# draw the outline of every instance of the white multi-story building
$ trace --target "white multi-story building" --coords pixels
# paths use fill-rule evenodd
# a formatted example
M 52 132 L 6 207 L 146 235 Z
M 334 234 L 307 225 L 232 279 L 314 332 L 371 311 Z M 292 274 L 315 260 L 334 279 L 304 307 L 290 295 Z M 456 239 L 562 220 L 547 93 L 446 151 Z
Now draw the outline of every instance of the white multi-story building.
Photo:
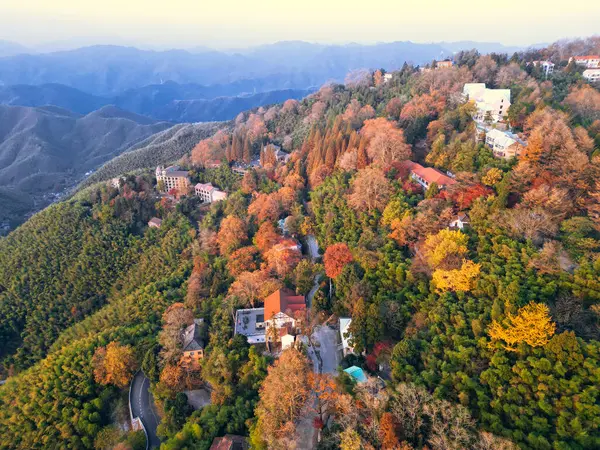
M 198 183 L 195 187 L 195 194 L 205 203 L 211 203 L 227 199 L 227 193 L 219 190 L 210 183 Z
M 587 80 L 591 82 L 599 82 L 600 80 L 600 68 L 596 69 L 587 69 L 583 72 L 582 76 Z
M 508 132 L 504 132 L 497 129 L 492 129 L 486 132 L 485 144 L 493 151 L 494 156 L 509 159 L 518 156 L 525 144 L 519 137 L 514 134 Z
M 487 89 L 485 83 L 468 83 L 464 85 L 463 94 L 465 100 L 473 101 L 478 109 L 474 119 L 479 122 L 484 122 L 489 115 L 493 122 L 501 121 L 506 115 L 511 104 L 511 94 L 510 89 Z
M 577 65 L 586 67 L 590 69 L 596 68 L 600 68 L 600 55 L 586 55 L 584 56 L 577 56 L 569 58 L 569 62 L 574 61 Z
M 538 67 L 543 71 L 546 76 L 553 73 L 554 72 L 555 64 L 550 61 L 544 60 L 546 61 L 533 61 L 532 64 L 537 67 Z
M 161 166 L 158 166 L 155 173 L 158 183 L 163 183 L 163 189 L 166 193 L 175 188 L 181 194 L 186 194 L 190 183 L 187 171 L 181 171 L 178 166 L 172 166 L 165 168 Z

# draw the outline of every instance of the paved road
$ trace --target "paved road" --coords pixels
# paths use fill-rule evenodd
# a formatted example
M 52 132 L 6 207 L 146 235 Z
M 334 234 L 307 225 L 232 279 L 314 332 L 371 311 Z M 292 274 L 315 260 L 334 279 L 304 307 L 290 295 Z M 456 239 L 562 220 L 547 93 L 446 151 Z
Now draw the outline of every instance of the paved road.
M 153 397 L 149 390 L 150 382 L 140 370 L 135 376 L 132 382 L 131 403 L 133 417 L 139 417 L 142 421 L 146 429 L 148 435 L 149 445 L 150 448 L 156 448 L 160 447 L 160 441 L 156 434 L 156 430 L 160 420 L 156 410 Z
M 315 328 L 312 336 L 312 340 L 317 346 L 322 362 L 321 373 L 326 373 L 334 375 L 337 374 L 337 368 L 340 363 L 340 351 L 338 350 L 337 335 L 337 331 L 332 329 L 326 325 L 320 325 Z
M 314 235 L 307 235 L 308 252 L 311 257 L 313 261 L 319 258 L 320 257 L 318 243 Z

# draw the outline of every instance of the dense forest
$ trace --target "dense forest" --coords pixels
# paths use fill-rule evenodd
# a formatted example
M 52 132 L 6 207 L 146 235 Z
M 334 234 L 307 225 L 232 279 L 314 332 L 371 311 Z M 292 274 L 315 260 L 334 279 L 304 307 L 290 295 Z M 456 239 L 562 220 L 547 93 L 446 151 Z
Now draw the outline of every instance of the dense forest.
M 228 193 L 228 199 L 208 205 L 192 195 L 159 195 L 151 171 L 122 177 L 118 188 L 102 182 L 85 188 L 74 197 L 41 212 L 0 242 L 0 355 L 5 383 L 0 389 L 0 449 L 66 448 L 145 449 L 144 436 L 123 428 L 128 419 L 126 392 L 133 374 L 140 368 L 149 379 L 161 418 L 157 432 L 164 449 L 209 449 L 214 438 L 228 433 L 248 436 L 253 449 L 299 449 L 308 429 L 318 432 L 317 449 L 599 449 L 600 445 L 600 91 L 582 77 L 583 69 L 568 60 L 574 54 L 600 54 L 600 39 L 592 38 L 511 55 L 459 52 L 449 68 L 405 66 L 388 78 L 383 70 L 352 72 L 344 85 L 328 84 L 306 99 L 249 111 L 198 144 L 179 161 L 193 182 L 209 182 Z M 341 369 L 337 375 L 314 372 L 309 348 L 304 343 L 279 353 L 267 345 L 249 345 L 243 335 L 234 335 L 236 309 L 258 307 L 268 295 L 283 286 L 305 296 L 317 285 L 301 334 L 310 337 L 315 327 L 351 316 L 350 335 L 354 353 L 342 358 L 341 367 L 360 366 L 370 381 L 359 385 Z M 525 144 L 518 158 L 497 158 L 481 139 L 481 130 L 473 119 L 476 107 L 462 97 L 463 85 L 472 82 L 486 83 L 487 87 L 510 89 L 512 103 L 501 126 L 509 126 Z M 182 367 L 182 331 L 201 317 L 204 356 L 198 367 Z M 451 175 L 452 183 L 422 188 L 410 174 L 410 160 Z M 188 404 L 184 390 L 209 389 L 211 403 L 194 411 Z M 549 58 L 557 67 L 549 77 L 531 62 Z M 307 250 L 314 236 L 323 258 L 312 258 Z M 230 167 L 261 161 L 240 176 Z M 467 227 L 450 227 L 457 216 L 469 218 Z M 159 229 L 146 226 L 152 216 L 163 219 Z M 301 241 L 304 255 L 294 249 L 295 239 Z M 281 149 L 290 155 L 284 161 L 277 157 Z

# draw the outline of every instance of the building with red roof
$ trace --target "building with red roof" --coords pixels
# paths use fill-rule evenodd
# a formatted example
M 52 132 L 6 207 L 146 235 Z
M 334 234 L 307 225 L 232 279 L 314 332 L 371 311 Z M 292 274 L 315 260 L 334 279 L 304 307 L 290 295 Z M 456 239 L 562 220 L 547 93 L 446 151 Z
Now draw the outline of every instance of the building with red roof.
M 437 169 L 426 167 L 411 161 L 404 161 L 399 168 L 399 170 L 408 170 L 412 179 L 421 185 L 424 189 L 428 189 L 432 183 L 436 183 L 439 188 L 443 189 L 456 183 L 454 179 L 446 175 Z
M 585 55 L 583 56 L 577 56 L 570 58 L 569 62 L 574 60 L 575 64 L 589 68 L 600 68 L 600 55 Z
M 248 450 L 249 446 L 246 438 L 242 436 L 227 434 L 226 436 L 220 437 L 215 438 L 209 450 Z

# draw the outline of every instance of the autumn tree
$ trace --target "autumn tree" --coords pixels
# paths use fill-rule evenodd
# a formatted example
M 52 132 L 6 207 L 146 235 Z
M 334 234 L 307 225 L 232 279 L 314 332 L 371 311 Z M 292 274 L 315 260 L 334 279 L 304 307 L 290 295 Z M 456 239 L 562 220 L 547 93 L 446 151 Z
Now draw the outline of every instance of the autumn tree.
M 460 231 L 456 230 L 443 229 L 436 234 L 428 236 L 423 247 L 423 252 L 427 261 L 432 268 L 451 269 L 460 266 L 461 262 L 467 251 L 468 236 Z
M 239 299 L 243 305 L 248 305 L 254 308 L 258 301 L 262 301 L 266 297 L 281 287 L 281 283 L 277 280 L 273 278 L 265 271 L 256 271 L 254 272 L 244 272 L 239 275 L 230 287 L 229 292 L 229 296 L 233 296 Z
M 296 266 L 302 257 L 301 253 L 297 246 L 296 242 L 290 239 L 286 239 L 273 246 L 264 256 L 269 268 L 282 278 L 290 274 Z
M 352 185 L 352 192 L 349 196 L 348 200 L 348 204 L 355 209 L 361 211 L 367 211 L 371 212 L 376 210 L 381 211 L 386 205 L 389 199 L 391 192 L 391 186 L 390 182 L 385 176 L 381 169 L 374 167 L 369 167 L 359 171 Z
M 486 185 L 489 186 L 493 186 L 495 185 L 502 179 L 503 173 L 500 169 L 496 168 L 490 168 L 482 178 L 482 182 Z
M 260 390 L 260 399 L 255 411 L 257 422 L 255 433 L 261 436 L 263 441 L 267 443 L 270 448 L 280 448 L 277 443 L 282 438 L 293 435 L 295 431 L 294 423 L 300 416 L 310 396 L 310 385 L 309 376 L 312 372 L 309 367 L 307 359 L 303 354 L 294 349 L 290 349 L 283 352 L 280 357 L 268 370 L 268 374 L 264 381 Z
M 433 273 L 432 282 L 438 292 L 457 291 L 467 292 L 472 290 L 473 286 L 479 275 L 481 266 L 478 264 L 468 260 L 464 260 L 460 268 L 450 270 L 438 269 Z
M 274 245 L 281 239 L 281 235 L 278 234 L 272 222 L 263 222 L 260 226 L 254 237 L 254 242 L 257 248 L 264 254 Z
M 380 421 L 380 432 L 382 447 L 383 450 L 394 450 L 400 448 L 400 443 L 397 434 L 397 426 L 395 422 L 394 417 L 391 413 L 387 412 L 382 415 Z
M 600 92 L 589 85 L 583 85 L 583 86 L 573 89 L 568 96 L 564 99 L 565 104 L 569 106 L 574 113 L 582 119 L 592 121 L 600 119 Z
M 361 133 L 369 142 L 366 150 L 371 160 L 382 165 L 387 166 L 395 162 L 402 161 L 410 158 L 411 154 L 411 147 L 406 143 L 403 131 L 395 126 L 393 123 L 384 118 L 378 118 L 366 121 Z M 359 158 L 360 156 L 360 147 L 359 149 Z
M 116 342 L 111 342 L 105 347 L 98 347 L 95 352 L 92 360 L 92 364 L 94 368 L 94 375 L 96 382 L 103 384 L 112 384 L 120 388 L 127 387 L 138 365 L 133 350 L 130 346 L 123 346 Z
M 241 246 L 248 238 L 246 225 L 243 220 L 237 217 L 238 216 L 229 215 L 222 220 L 218 235 L 218 242 L 221 254 L 226 256 Z
M 258 266 L 257 260 L 258 254 L 258 249 L 254 246 L 248 246 L 237 249 L 228 257 L 227 268 L 231 275 L 235 277 L 244 272 L 257 270 Z
M 509 351 L 517 351 L 519 343 L 525 343 L 533 347 L 543 346 L 547 344 L 552 336 L 554 335 L 556 326 L 550 319 L 549 308 L 544 304 L 531 302 L 527 305 L 519 309 L 516 315 L 508 313 L 504 324 L 494 320 L 488 332 L 493 341 L 500 340 L 504 342 L 503 348 Z
M 337 279 L 347 264 L 353 261 L 353 257 L 351 252 L 346 243 L 339 243 L 329 246 L 326 250 L 323 258 L 326 275 L 332 279 Z
M 174 303 L 167 308 L 162 317 L 163 323 L 163 328 L 159 333 L 158 338 L 161 348 L 160 354 L 163 361 L 176 362 L 180 359 L 182 347 L 182 332 L 184 328 L 193 323 L 194 317 L 192 311 L 184 306 L 183 303 Z

